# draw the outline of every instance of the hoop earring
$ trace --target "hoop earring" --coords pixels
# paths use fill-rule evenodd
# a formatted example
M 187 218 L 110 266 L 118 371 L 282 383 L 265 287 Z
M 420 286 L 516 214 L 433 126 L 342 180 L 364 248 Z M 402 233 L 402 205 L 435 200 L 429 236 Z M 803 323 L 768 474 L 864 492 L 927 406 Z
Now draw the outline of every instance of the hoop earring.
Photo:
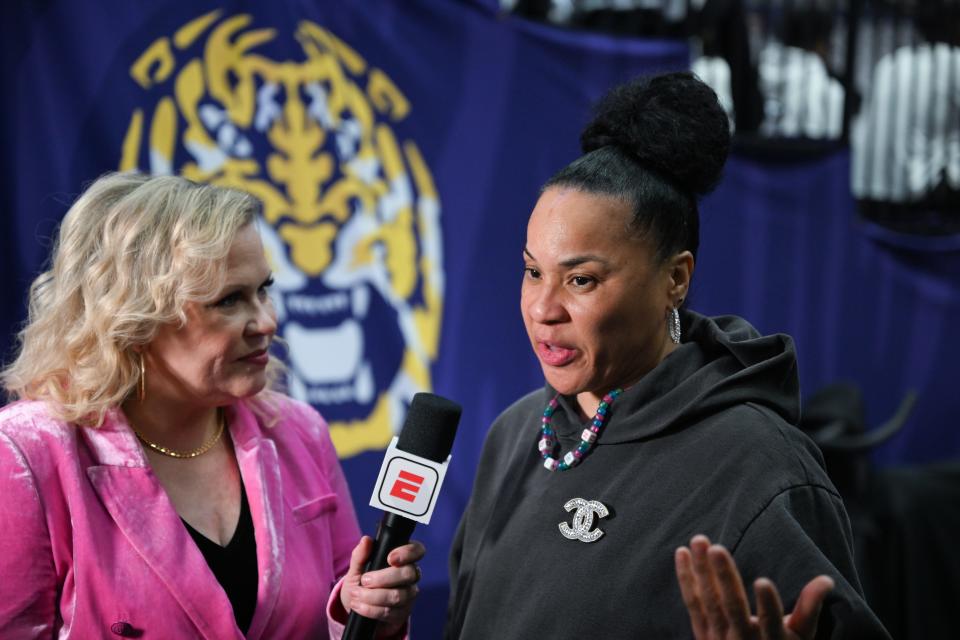
M 679 344 L 681 337 L 681 329 L 678 309 L 675 307 L 670 311 L 668 319 L 670 338 L 674 344 Z
M 146 377 L 144 359 L 143 354 L 139 353 L 139 369 L 140 375 L 138 383 L 137 396 L 139 402 L 143 402 L 145 398 L 145 381 Z

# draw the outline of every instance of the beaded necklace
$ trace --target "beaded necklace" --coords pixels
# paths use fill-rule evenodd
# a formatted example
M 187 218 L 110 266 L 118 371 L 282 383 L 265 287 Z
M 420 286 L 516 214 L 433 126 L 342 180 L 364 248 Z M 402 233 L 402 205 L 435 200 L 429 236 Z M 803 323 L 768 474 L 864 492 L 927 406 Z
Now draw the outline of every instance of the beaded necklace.
M 562 471 L 578 465 L 592 448 L 602 431 L 610 405 L 622 393 L 623 389 L 617 388 L 604 396 L 601 401 L 589 427 L 584 429 L 581 435 L 581 441 L 579 445 L 565 454 L 561 461 L 555 454 L 559 445 L 552 424 L 552 416 L 558 405 L 559 394 L 555 395 L 548 404 L 543 413 L 541 431 L 541 437 L 538 448 L 544 460 L 544 467 L 550 471 Z

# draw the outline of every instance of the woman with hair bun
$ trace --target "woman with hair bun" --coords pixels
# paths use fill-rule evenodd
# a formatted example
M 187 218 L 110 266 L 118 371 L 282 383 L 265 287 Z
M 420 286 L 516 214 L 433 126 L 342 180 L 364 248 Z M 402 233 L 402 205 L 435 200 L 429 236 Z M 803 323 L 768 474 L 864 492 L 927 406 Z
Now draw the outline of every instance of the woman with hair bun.
M 840 498 L 827 476 L 819 451 L 798 429 L 799 389 L 794 344 L 787 335 L 762 336 L 740 317 L 707 318 L 683 306 L 690 289 L 698 243 L 698 199 L 716 186 L 730 146 L 729 123 L 712 90 L 690 73 L 673 73 L 627 83 L 606 95 L 581 139 L 584 154 L 546 182 L 528 222 L 520 306 L 527 332 L 547 385 L 521 398 L 492 424 L 481 456 L 473 492 L 453 545 L 447 637 L 468 640 L 495 638 L 887 638 L 886 632 L 865 604 L 853 564 L 850 527 Z
M 269 352 L 277 321 L 268 291 L 272 278 L 256 226 L 259 204 L 250 194 L 175 177 L 112 173 L 95 181 L 73 205 L 62 222 L 49 269 L 36 279 L 30 291 L 30 315 L 16 360 L 2 372 L 2 384 L 16 401 L 0 411 L 0 638 L 40 638 L 323 638 L 340 635 L 349 610 L 380 621 L 381 637 L 403 637 L 416 592 L 423 546 L 413 542 L 391 551 L 388 568 L 360 575 L 373 542 L 361 536 L 349 493 L 324 421 L 312 408 L 269 389 L 277 363 Z

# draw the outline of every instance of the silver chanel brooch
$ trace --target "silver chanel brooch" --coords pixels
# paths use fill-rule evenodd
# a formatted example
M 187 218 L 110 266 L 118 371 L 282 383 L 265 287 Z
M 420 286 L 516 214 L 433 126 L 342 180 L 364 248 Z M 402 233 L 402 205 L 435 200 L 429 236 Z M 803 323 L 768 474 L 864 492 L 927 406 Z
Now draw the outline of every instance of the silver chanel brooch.
M 580 498 L 574 498 L 565 503 L 564 507 L 567 512 L 576 510 L 571 526 L 564 522 L 559 523 L 560 532 L 565 537 L 572 540 L 579 540 L 586 543 L 594 542 L 605 534 L 600 528 L 591 530 L 595 513 L 600 519 L 608 516 L 609 512 L 606 506 L 597 500 L 587 500 Z

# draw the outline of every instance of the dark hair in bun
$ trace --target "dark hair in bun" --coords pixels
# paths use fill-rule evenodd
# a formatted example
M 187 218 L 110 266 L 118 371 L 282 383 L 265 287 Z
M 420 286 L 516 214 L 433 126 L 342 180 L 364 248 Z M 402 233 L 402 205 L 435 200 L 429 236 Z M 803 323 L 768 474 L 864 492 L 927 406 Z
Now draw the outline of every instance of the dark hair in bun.
M 585 128 L 581 136 L 583 155 L 551 178 L 544 187 L 562 186 L 620 198 L 632 204 L 634 212 L 632 227 L 651 236 L 659 262 L 685 249 L 696 255 L 699 241 L 699 219 L 697 199 L 711 191 L 719 181 L 730 146 L 729 121 L 713 90 L 690 72 L 677 72 L 651 77 L 643 77 L 611 89 L 598 103 L 593 120 Z

